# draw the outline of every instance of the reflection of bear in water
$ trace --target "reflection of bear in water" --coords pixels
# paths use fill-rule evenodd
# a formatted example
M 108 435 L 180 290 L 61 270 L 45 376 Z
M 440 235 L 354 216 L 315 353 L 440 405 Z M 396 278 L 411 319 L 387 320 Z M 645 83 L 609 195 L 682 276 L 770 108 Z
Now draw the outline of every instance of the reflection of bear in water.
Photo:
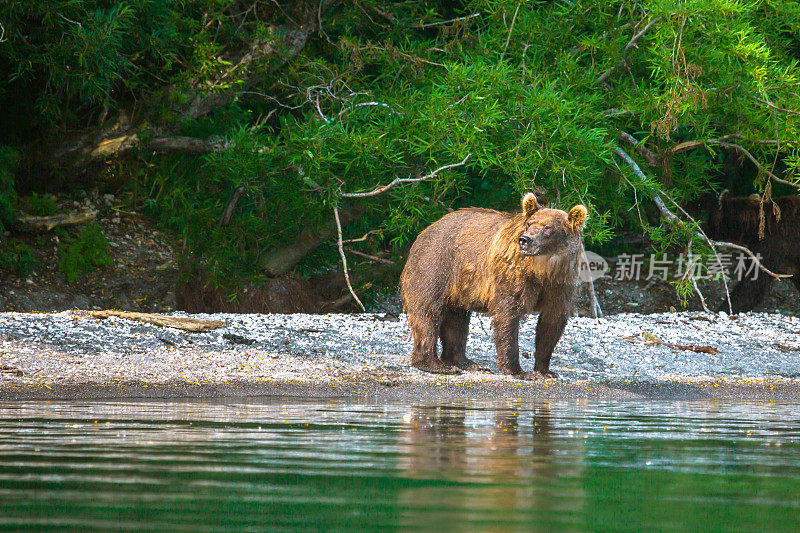
M 796 274 L 790 278 L 798 290 L 800 290 L 800 244 L 800 196 L 777 197 L 763 204 L 763 235 L 759 238 L 762 206 L 759 196 L 731 198 L 725 190 L 720 197 L 717 208 L 711 215 L 709 224 L 710 236 L 714 239 L 733 242 L 746 246 L 755 254 L 760 254 L 762 264 L 775 273 Z M 734 313 L 750 311 L 759 304 L 774 283 L 775 278 L 759 270 L 757 277 L 753 280 L 754 273 L 750 273 L 742 279 L 730 293 L 732 309 Z M 727 302 L 720 308 L 727 311 Z M 745 264 L 750 264 L 749 258 Z
M 533 194 L 527 194 L 522 201 L 522 212 L 515 215 L 484 209 L 463 209 L 447 215 L 424 230 L 413 245 L 401 277 L 401 293 L 414 339 L 412 366 L 432 372 L 452 372 L 454 367 L 476 370 L 481 368 L 465 356 L 470 311 L 493 315 L 493 328 L 499 369 L 506 373 L 525 379 L 556 376 L 549 369 L 551 355 L 564 330 L 576 284 L 581 249 L 581 232 L 587 217 L 587 209 L 581 205 L 574 206 L 569 212 L 539 207 Z M 534 311 L 539 311 L 535 345 L 535 372 L 524 372 L 519 363 L 518 335 L 521 318 Z M 437 338 L 442 340 L 442 355 L 437 359 Z

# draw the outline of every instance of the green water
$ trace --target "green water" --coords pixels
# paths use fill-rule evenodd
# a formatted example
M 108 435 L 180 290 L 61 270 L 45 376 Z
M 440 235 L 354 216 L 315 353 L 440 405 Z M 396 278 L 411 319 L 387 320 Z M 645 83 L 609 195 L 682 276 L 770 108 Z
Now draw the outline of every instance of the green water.
M 0 529 L 108 529 L 194 531 L 392 529 L 415 530 L 564 531 L 607 530 L 652 531 L 796 531 L 800 526 L 800 405 L 761 403 L 614 402 L 480 403 L 443 406 L 246 402 L 215 403 L 185 402 L 146 403 L 116 402 L 0 403 Z

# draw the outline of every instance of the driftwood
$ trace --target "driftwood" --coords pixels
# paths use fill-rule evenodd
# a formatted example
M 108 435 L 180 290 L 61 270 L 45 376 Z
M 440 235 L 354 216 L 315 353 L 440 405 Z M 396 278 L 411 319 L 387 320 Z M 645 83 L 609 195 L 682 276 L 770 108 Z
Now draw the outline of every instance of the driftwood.
M 668 343 L 653 335 L 643 331 L 641 338 L 637 337 L 625 336 L 618 337 L 618 339 L 637 344 L 642 344 L 648 346 L 657 346 L 662 345 L 672 349 L 690 351 L 698 353 L 717 354 L 719 350 L 717 348 L 710 346 L 683 345 Z
M 92 211 L 85 212 L 61 214 L 49 216 L 32 216 L 23 213 L 17 220 L 16 223 L 20 230 L 30 232 L 49 231 L 57 227 L 82 224 L 95 220 L 96 216 L 96 212 Z
M 205 330 L 220 328 L 226 326 L 223 321 L 199 319 L 166 316 L 161 314 L 130 312 L 111 310 L 105 310 L 101 311 L 94 311 L 90 314 L 96 318 L 106 318 L 114 316 L 151 324 L 164 327 L 170 327 L 192 332 L 197 332 Z

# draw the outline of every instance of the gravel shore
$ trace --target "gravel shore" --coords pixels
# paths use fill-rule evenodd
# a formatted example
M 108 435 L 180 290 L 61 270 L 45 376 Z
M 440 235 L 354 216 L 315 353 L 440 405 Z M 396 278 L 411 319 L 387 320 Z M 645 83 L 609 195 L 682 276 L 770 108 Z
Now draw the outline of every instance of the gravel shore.
M 0 313 L 0 400 L 63 398 L 153 398 L 242 396 L 357 397 L 378 400 L 433 399 L 650 398 L 673 399 L 730 398 L 800 401 L 800 318 L 773 314 L 743 314 L 735 317 L 703 313 L 621 314 L 598 320 L 573 317 L 555 351 L 551 368 L 562 376 L 557 380 L 524 382 L 496 373 L 469 372 L 454 376 L 434 376 L 409 367 L 410 340 L 406 319 L 373 314 L 341 315 L 251 315 L 229 314 L 195 315 L 191 317 L 224 321 L 225 327 L 193 334 L 119 318 L 98 319 L 81 310 L 46 314 Z M 495 368 L 489 317 L 472 317 L 467 356 L 484 365 Z M 534 353 L 535 316 L 522 325 L 521 352 Z M 523 368 L 532 369 L 533 359 L 522 359 Z

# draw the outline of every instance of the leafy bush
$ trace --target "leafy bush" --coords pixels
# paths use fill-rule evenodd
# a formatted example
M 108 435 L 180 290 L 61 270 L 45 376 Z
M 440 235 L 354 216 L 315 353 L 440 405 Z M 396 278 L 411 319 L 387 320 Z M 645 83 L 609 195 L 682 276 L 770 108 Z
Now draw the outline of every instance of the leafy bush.
M 21 200 L 22 208 L 27 214 L 37 216 L 48 216 L 56 214 L 58 208 L 55 201 L 52 196 L 46 195 L 40 195 L 34 192 L 30 196 L 25 197 Z
M 16 239 L 13 239 L 0 246 L 0 270 L 10 271 L 21 277 L 26 276 L 32 272 L 36 266 L 38 262 L 29 246 L 23 242 Z
M 92 223 L 81 229 L 75 238 L 65 238 L 60 245 L 60 259 L 59 268 L 68 283 L 74 283 L 81 275 L 102 267 L 110 266 L 113 262 L 109 252 L 108 242 L 97 223 Z

